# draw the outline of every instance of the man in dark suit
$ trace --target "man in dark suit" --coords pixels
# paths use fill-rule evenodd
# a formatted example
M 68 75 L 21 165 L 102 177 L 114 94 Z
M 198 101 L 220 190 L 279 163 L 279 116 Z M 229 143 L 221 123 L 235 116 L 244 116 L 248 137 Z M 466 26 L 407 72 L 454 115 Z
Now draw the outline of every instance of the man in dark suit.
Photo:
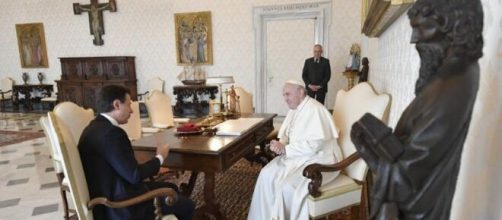
M 318 44 L 316 44 L 313 49 L 314 57 L 305 60 L 305 63 L 303 69 L 302 77 L 305 83 L 307 90 L 308 95 L 323 104 L 324 104 L 325 96 L 327 92 L 327 85 L 330 78 L 331 73 L 329 60 L 321 56 L 323 51 L 322 46 Z
M 131 113 L 131 100 L 128 89 L 121 86 L 104 86 L 100 93 L 98 108 L 98 115 L 84 130 L 79 141 L 78 147 L 91 198 L 104 196 L 114 201 L 125 200 L 142 194 L 150 190 L 163 187 L 169 187 L 178 191 L 176 185 L 165 182 L 143 182 L 143 179 L 156 175 L 159 171 L 161 165 L 168 155 L 169 149 L 167 144 L 158 144 L 156 157 L 143 164 L 137 164 L 131 144 L 126 133 L 117 125 L 127 123 Z M 120 220 L 133 219 L 154 219 L 154 210 L 153 201 L 148 201 L 143 203 L 125 208 L 115 209 L 99 206 L 93 209 L 94 219 Z M 178 194 L 178 201 L 172 206 L 168 206 L 162 201 L 162 214 L 174 214 L 179 219 L 192 219 L 195 206 L 191 200 Z

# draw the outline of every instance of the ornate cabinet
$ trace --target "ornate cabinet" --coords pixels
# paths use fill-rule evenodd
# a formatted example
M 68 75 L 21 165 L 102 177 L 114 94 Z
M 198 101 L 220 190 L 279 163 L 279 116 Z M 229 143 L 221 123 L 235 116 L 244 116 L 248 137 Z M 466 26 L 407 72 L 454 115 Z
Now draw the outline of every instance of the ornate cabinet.
M 132 100 L 137 100 L 137 80 L 136 78 L 134 57 L 122 56 L 116 56 L 112 57 L 76 57 L 60 58 L 62 71 L 61 80 L 56 81 L 58 88 L 58 102 L 66 101 L 70 101 L 86 108 L 93 108 L 96 112 L 97 102 L 97 98 L 102 87 L 108 85 L 121 85 L 130 89 Z
M 215 95 L 218 91 L 218 87 L 213 85 L 186 85 L 182 86 L 173 86 L 173 94 L 177 96 L 176 99 L 177 101 L 174 107 L 174 115 L 180 117 L 185 117 L 196 118 L 208 115 L 209 111 L 209 105 L 208 100 L 204 100 L 204 96 L 209 96 L 209 99 L 213 100 L 215 99 Z M 185 98 L 191 98 L 191 103 L 184 100 Z

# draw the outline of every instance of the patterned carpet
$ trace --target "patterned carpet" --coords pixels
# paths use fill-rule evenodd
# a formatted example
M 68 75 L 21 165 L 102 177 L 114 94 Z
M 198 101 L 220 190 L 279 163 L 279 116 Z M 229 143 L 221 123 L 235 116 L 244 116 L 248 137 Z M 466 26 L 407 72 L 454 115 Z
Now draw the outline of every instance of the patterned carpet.
M 246 159 L 241 159 L 228 170 L 223 173 L 216 174 L 216 188 L 215 192 L 222 211 L 227 218 L 231 220 L 235 219 L 236 220 L 246 219 L 247 217 L 252 195 L 257 177 L 261 168 L 261 166 L 257 164 L 251 165 Z M 197 207 L 201 206 L 203 202 L 203 174 L 199 174 L 191 198 L 197 203 Z M 327 217 L 326 219 L 333 220 L 341 220 L 350 219 L 350 208 L 347 208 Z M 167 181 L 175 183 L 187 182 L 190 176 L 190 172 L 184 172 L 179 179 L 172 178 Z
M 38 120 L 42 114 L 11 113 L 0 112 L 0 147 L 12 144 L 18 143 L 36 138 L 43 137 L 44 134 L 38 124 Z

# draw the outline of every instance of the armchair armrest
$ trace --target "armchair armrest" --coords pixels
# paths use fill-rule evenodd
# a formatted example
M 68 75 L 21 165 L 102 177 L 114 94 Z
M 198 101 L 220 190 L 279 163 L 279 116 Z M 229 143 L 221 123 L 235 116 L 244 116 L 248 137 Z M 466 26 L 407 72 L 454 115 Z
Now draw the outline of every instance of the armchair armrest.
M 343 160 L 337 163 L 331 165 L 315 164 L 308 165 L 303 171 L 303 175 L 307 178 L 312 179 L 308 187 L 310 196 L 311 195 L 314 197 L 318 197 L 322 194 L 319 190 L 322 182 L 322 176 L 321 172 L 330 172 L 339 171 L 347 167 L 354 162 L 360 158 L 359 154 L 356 152 L 351 155 Z
M 12 90 L 5 91 L 1 90 L 0 91 L 0 96 L 1 94 L 3 99 L 3 95 L 8 93 L 12 93 Z
M 139 100 L 143 100 L 143 96 L 147 95 L 148 93 L 149 95 L 149 91 L 145 91 L 147 92 L 137 94 Z
M 1 99 L 0 100 L 4 100 L 5 99 L 4 95 L 6 95 L 8 93 L 12 93 L 12 90 L 4 91 L 3 92 L 0 88 L 0 97 Z
M 136 197 L 121 201 L 110 201 L 105 197 L 98 197 L 91 200 L 86 204 L 89 210 L 93 209 L 97 205 L 104 205 L 111 208 L 122 208 L 137 204 L 153 199 L 157 199 L 157 197 L 166 196 L 166 204 L 171 205 L 177 200 L 177 193 L 173 189 L 169 188 L 160 188 L 158 189 L 152 190 L 145 193 Z

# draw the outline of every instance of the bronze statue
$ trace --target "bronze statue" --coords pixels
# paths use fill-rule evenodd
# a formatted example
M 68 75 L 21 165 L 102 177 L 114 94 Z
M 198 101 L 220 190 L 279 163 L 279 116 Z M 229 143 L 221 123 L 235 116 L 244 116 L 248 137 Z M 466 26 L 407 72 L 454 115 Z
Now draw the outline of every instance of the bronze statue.
M 358 75 L 359 76 L 359 80 L 358 83 L 367 82 L 368 80 L 369 65 L 369 61 L 367 57 L 363 57 L 365 58 L 362 58 L 362 68 Z
M 351 137 L 360 155 L 367 163 L 375 178 L 371 194 L 371 219 L 449 219 L 452 200 L 454 195 L 463 146 L 468 130 L 479 84 L 479 67 L 478 60 L 482 55 L 483 41 L 482 37 L 483 21 L 483 13 L 480 0 L 418 0 L 408 12 L 413 31 L 411 39 L 420 55 L 421 65 L 415 91 L 415 98 L 402 114 L 394 132 L 370 114 L 366 114 L 352 126 Z

